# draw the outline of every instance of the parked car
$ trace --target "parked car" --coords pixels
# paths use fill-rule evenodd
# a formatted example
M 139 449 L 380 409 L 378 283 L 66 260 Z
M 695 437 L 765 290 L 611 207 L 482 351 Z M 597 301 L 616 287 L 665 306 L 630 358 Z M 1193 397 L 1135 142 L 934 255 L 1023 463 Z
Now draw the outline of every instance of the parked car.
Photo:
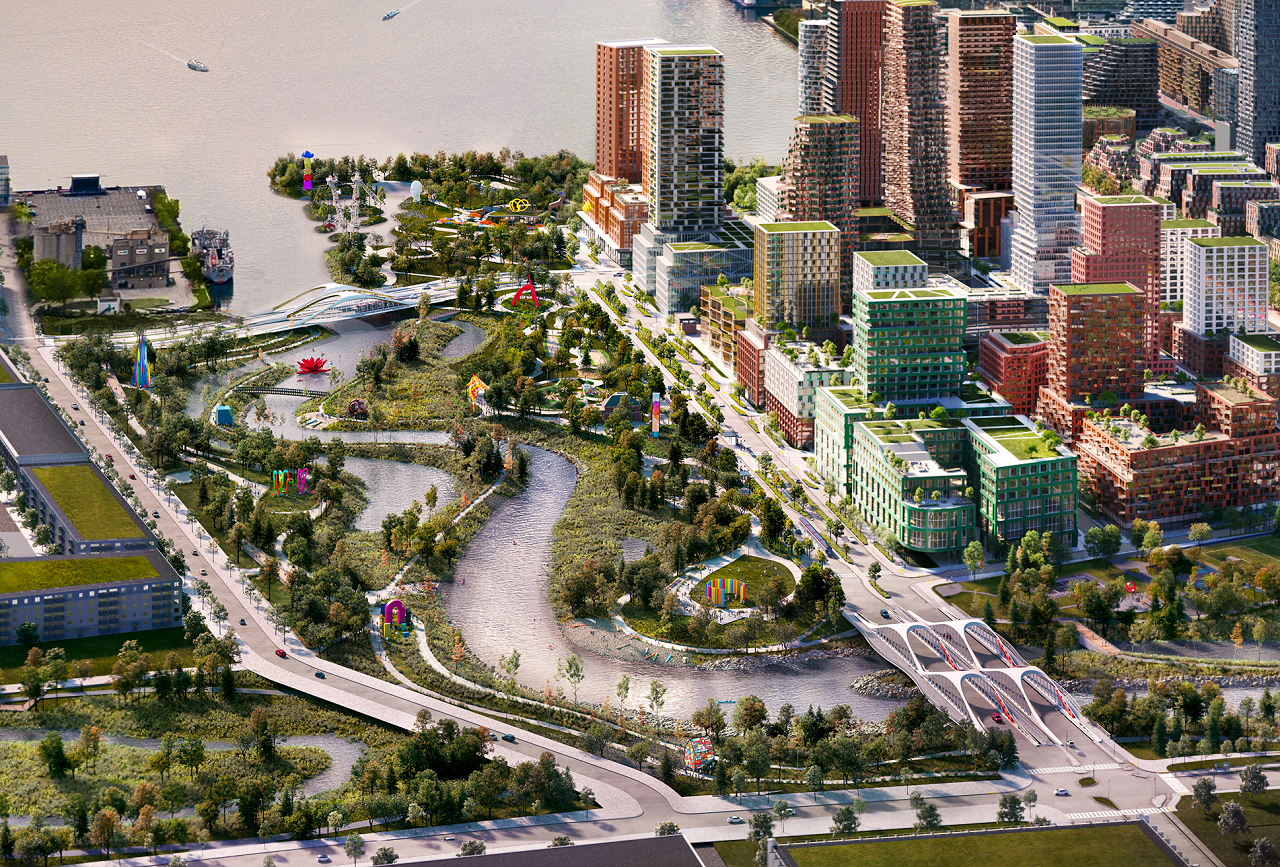
M 207 576 L 207 572 L 203 567 L 200 571 L 200 575 L 203 576 Z
M 158 510 L 153 510 L 152 513 L 152 517 L 158 519 L 160 516 L 160 512 L 159 514 Z
M 129 473 L 129 479 L 132 480 L 136 480 L 136 475 L 131 473 L 130 475 Z
M 1003 719 L 1000 713 L 992 713 L 991 716 L 992 721 L 997 724 L 1003 724 Z
M 516 743 L 516 740 L 515 736 L 509 733 L 501 735 L 501 740 L 511 743 Z
M 79 404 L 73 404 L 71 408 L 74 410 L 78 411 L 80 409 L 78 405 Z
M 239 621 L 239 625 L 243 626 L 247 626 L 245 619 L 240 617 Z
M 456 837 L 454 836 L 446 836 L 442 839 L 445 841 L 456 841 Z
M 887 619 L 891 619 L 891 616 L 888 610 L 883 607 L 880 611 L 881 617 Z
M 1069 796 L 1069 791 L 1065 788 L 1057 788 L 1054 792 L 1054 796 Z
M 739 824 L 743 824 L 744 820 L 739 816 L 734 815 L 728 818 L 728 824 L 734 825 Z
M 331 859 L 327 854 L 321 853 L 317 858 L 317 863 L 330 863 Z
M 281 649 L 276 649 L 275 652 L 276 655 L 281 658 L 287 658 L 286 652 Z

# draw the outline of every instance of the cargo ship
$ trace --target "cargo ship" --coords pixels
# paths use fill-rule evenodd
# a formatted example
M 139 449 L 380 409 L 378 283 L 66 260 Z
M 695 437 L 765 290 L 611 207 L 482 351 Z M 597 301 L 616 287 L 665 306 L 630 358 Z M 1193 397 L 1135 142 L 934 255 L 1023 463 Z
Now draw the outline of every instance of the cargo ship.
M 229 231 L 202 229 L 193 233 L 191 237 L 192 252 L 201 259 L 203 276 L 213 284 L 225 284 L 232 280 L 234 268 L 234 255 L 229 243 Z

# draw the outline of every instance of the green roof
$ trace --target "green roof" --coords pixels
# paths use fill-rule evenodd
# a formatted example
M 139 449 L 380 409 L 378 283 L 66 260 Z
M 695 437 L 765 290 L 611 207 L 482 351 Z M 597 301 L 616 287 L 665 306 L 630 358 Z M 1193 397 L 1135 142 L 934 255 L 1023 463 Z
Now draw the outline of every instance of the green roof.
M 862 407 L 872 407 L 871 403 L 859 388 L 847 387 L 830 387 L 824 390 L 828 392 L 845 407 L 851 409 Z
M 1260 241 L 1248 236 L 1239 236 L 1235 237 L 1213 238 L 1193 238 L 1187 239 L 1195 245 L 1207 248 L 1247 246 L 1266 246 Z
M 855 216 L 861 217 L 884 216 L 893 216 L 892 210 L 886 207 L 864 207 L 855 211 Z
M 1043 334 L 1031 332 L 1001 332 L 999 335 L 1012 344 L 1017 345 L 1023 345 L 1043 342 L 1045 338 Z
M 95 557 L 43 558 L 36 560 L 0 560 L 0 593 L 18 593 L 64 587 L 119 583 L 158 577 L 157 569 L 143 556 Z
M 1187 219 L 1161 220 L 1161 229 L 1201 228 L 1213 228 L 1215 225 L 1206 220 Z
M 714 55 L 718 56 L 722 53 L 713 48 L 707 47 L 667 48 L 660 48 L 650 49 L 653 53 L 663 56 L 709 55 Z
M 738 247 L 719 243 L 695 242 L 677 242 L 665 245 L 671 247 L 674 251 L 685 252 L 694 252 L 714 250 L 725 250 L 736 249 Z
M 825 221 L 809 221 L 805 222 L 786 222 L 764 223 L 758 224 L 758 228 L 763 232 L 768 233 L 801 232 L 832 231 L 839 231 L 832 223 Z
M 1280 352 L 1280 341 L 1277 341 L 1273 336 L 1265 334 L 1234 334 L 1233 336 L 1240 341 L 1250 347 L 1262 352 Z
M 797 122 L 811 123 L 844 123 L 857 122 L 857 119 L 851 115 L 845 114 L 836 114 L 832 115 L 807 115 L 796 118 Z
M 1114 196 L 1098 197 L 1094 200 L 1100 204 L 1109 205 L 1153 204 L 1159 203 L 1154 199 L 1144 195 L 1130 195 L 1126 196 Z
M 935 288 L 915 288 L 876 290 L 868 291 L 860 289 L 856 291 L 874 301 L 890 301 L 945 299 L 964 298 L 962 286 L 959 290 L 948 286 L 939 286 Z
M 936 6 L 935 0 L 890 0 L 896 5 L 900 7 L 925 6 L 927 5 Z
M 1030 36 L 1019 36 L 1018 38 L 1031 43 L 1041 45 L 1055 44 L 1064 45 L 1077 44 L 1072 40 L 1061 36 L 1051 35 L 1032 35 Z
M 1080 33 L 1074 37 L 1079 41 L 1085 43 L 1091 46 L 1098 46 L 1105 45 L 1107 41 L 1105 38 L 1096 35 L 1084 33 Z
M 1072 27 L 1078 26 L 1076 22 L 1070 20 L 1062 17 L 1049 17 L 1043 20 L 1047 23 L 1057 27 L 1067 26 Z
M 1089 284 L 1064 284 L 1060 285 L 1054 284 L 1054 288 L 1069 296 L 1099 295 L 1114 294 L 1136 294 L 1140 291 L 1124 283 L 1091 283 Z
M 1132 109 L 1109 106 L 1083 106 L 1083 117 L 1100 118 L 1123 117 L 1135 116 L 1136 112 Z
M 924 265 L 923 261 L 913 253 L 906 251 L 867 251 L 855 253 L 874 267 L 881 267 Z
M 88 465 L 37 467 L 32 471 L 84 540 L 139 538 L 146 536 L 132 516 Z

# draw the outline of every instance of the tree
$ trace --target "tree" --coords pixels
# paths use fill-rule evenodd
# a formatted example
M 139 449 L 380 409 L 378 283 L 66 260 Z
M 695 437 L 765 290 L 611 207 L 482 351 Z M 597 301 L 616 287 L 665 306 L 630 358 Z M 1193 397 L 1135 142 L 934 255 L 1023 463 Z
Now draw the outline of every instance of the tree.
M 853 804 L 840 807 L 836 811 L 831 831 L 832 836 L 847 837 L 857 833 L 860 823 L 860 816 L 867 808 L 866 802 L 860 797 L 855 799 Z
M 919 792 L 915 792 L 910 797 L 910 804 L 916 812 L 916 821 L 913 826 L 916 832 L 932 833 L 942 828 L 940 814 L 936 805 L 927 803 Z
M 615 686 L 615 693 L 618 697 L 620 710 L 624 707 L 630 690 L 630 677 L 625 673 Z
M 734 727 L 740 735 L 745 735 L 767 719 L 767 709 L 763 701 L 755 695 L 749 695 L 737 700 L 733 716 L 733 723 Z
M 1196 542 L 1198 546 L 1210 538 L 1212 532 L 1210 526 L 1206 523 L 1195 523 L 1190 526 L 1189 531 L 1189 537 L 1191 541 Z
M 371 862 L 374 865 L 389 865 L 395 863 L 399 857 L 393 848 L 385 846 L 379 848 L 372 857 Z
M 973 541 L 964 549 L 963 560 L 970 572 L 972 577 L 976 578 L 976 573 L 982 569 L 986 563 L 984 550 L 980 542 Z
M 773 837 L 773 817 L 767 812 L 752 813 L 749 820 L 747 840 L 751 842 L 762 842 Z
M 460 848 L 460 856 L 468 856 L 481 855 L 485 854 L 486 848 L 484 841 L 478 840 L 468 840 L 463 842 Z
M 822 791 L 824 775 L 823 769 L 817 765 L 811 764 L 805 770 L 805 782 L 807 787 L 813 792 L 817 792 Z
M 574 653 L 568 659 L 558 660 L 556 678 L 566 678 L 572 686 L 574 697 L 574 704 L 577 705 L 577 695 L 579 686 L 585 678 L 585 666 L 581 657 Z
M 1222 811 L 1218 823 L 1221 834 L 1229 836 L 1233 845 L 1238 834 L 1247 833 L 1250 829 L 1243 809 L 1238 802 L 1232 801 L 1223 802 Z
M 16 637 L 19 643 L 24 646 L 30 648 L 39 642 L 39 629 L 36 623 L 30 622 L 24 622 L 17 627 Z
M 665 704 L 665 695 L 667 691 L 667 686 L 658 680 L 651 681 L 647 700 L 650 706 L 652 713 L 656 715 L 662 708 Z
M 1205 777 L 1196 781 L 1192 786 L 1193 805 L 1201 808 L 1207 818 L 1212 807 L 1220 799 L 1216 793 L 1216 783 L 1212 777 Z
M 1001 796 L 999 803 L 997 815 L 997 824 L 1007 824 L 1020 825 L 1025 819 L 1024 805 L 1017 795 L 1009 793 Z
M 1265 836 L 1256 840 L 1249 854 L 1249 860 L 1252 867 L 1275 867 L 1279 860 L 1275 848 Z
M 717 701 L 709 697 L 706 705 L 693 713 L 691 720 L 694 725 L 703 729 L 704 733 L 718 740 L 726 726 L 724 714 Z
M 1264 793 L 1268 789 L 1269 781 L 1258 765 L 1248 765 L 1241 768 L 1239 773 L 1241 793 L 1248 795 L 1251 803 L 1256 795 Z
M 785 823 L 787 819 L 794 815 L 794 810 L 786 799 L 778 799 L 773 808 L 773 814 L 778 819 L 782 826 L 783 833 L 785 833 Z
M 66 775 L 68 763 L 61 734 L 55 730 L 46 734 L 36 748 L 41 761 L 45 764 L 52 779 L 60 779 Z
M 90 837 L 95 846 L 103 850 L 105 855 L 110 859 L 110 853 L 116 834 L 120 827 L 120 819 L 118 813 L 113 808 L 106 808 L 101 810 L 94 816 L 90 833 Z
M 364 854 L 365 846 L 363 839 L 358 833 L 349 833 L 344 844 L 344 851 L 347 856 L 352 859 L 353 865 L 357 863 L 359 858 Z
M 679 833 L 680 828 L 677 823 L 670 821 L 665 821 L 658 824 L 655 828 L 654 835 L 659 837 L 664 836 L 672 836 Z

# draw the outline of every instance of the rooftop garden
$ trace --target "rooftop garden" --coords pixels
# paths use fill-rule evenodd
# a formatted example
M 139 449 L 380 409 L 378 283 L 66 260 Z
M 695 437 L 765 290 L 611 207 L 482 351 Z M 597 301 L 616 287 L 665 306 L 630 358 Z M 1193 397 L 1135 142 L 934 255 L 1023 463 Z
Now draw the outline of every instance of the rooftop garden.
M 64 559 L 44 559 L 24 561 L 0 561 L 0 593 L 19 593 L 63 587 L 120 583 L 158 577 L 157 571 L 145 556 L 130 556 L 126 557 L 80 557 Z
M 1229 381 L 1225 380 L 1220 382 L 1202 383 L 1203 388 L 1233 405 L 1238 405 L 1259 402 L 1263 400 L 1258 394 L 1250 388 L 1247 383 L 1239 380 Z
M 908 251 L 864 251 L 855 253 L 873 266 L 882 267 L 924 265 L 925 263 L 914 254 Z
M 1275 352 L 1280 351 L 1280 342 L 1268 335 L 1262 334 L 1236 334 L 1235 337 L 1247 346 L 1261 352 Z
M 1016 345 L 1024 345 L 1042 342 L 1046 339 L 1047 335 L 1041 333 L 1027 332 L 1001 332 L 1000 336 L 1010 343 Z
M 833 231 L 837 230 L 834 225 L 826 221 L 809 221 L 805 222 L 786 222 L 764 223 L 760 224 L 759 228 L 766 233 Z
M 132 516 L 88 465 L 37 467 L 33 472 L 78 533 L 86 540 L 139 538 L 145 535 Z
M 1054 287 L 1067 296 L 1102 295 L 1107 294 L 1134 294 L 1140 291 L 1124 283 L 1089 283 L 1087 284 L 1061 284 Z

